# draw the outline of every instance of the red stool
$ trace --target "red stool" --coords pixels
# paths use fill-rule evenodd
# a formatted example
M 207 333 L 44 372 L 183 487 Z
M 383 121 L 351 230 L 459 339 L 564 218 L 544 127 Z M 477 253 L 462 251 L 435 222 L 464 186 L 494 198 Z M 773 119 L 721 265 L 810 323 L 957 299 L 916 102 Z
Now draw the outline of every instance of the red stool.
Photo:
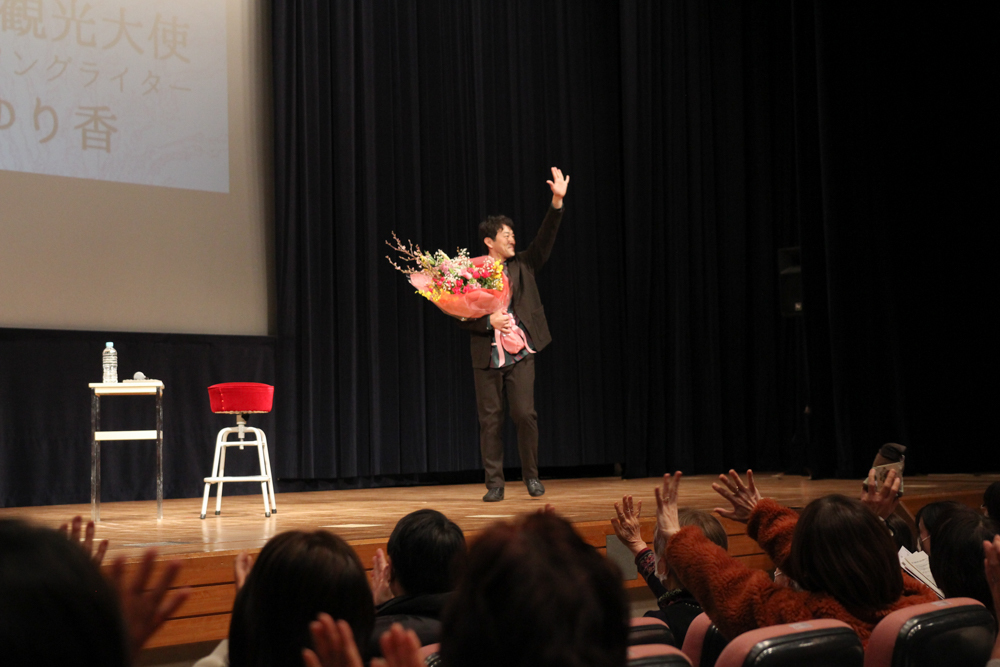
M 204 478 L 205 488 L 201 516 L 205 520 L 211 484 L 218 483 L 215 515 L 221 514 L 221 496 L 224 482 L 241 482 L 260 481 L 261 485 L 266 518 L 277 512 L 266 437 L 262 430 L 246 425 L 244 414 L 271 412 L 274 386 L 258 383 L 246 383 L 239 382 L 214 385 L 208 388 L 212 412 L 219 414 L 237 414 L 237 426 L 224 428 L 218 432 L 212 474 Z M 257 446 L 261 474 L 253 476 L 224 476 L 226 447 L 238 446 L 241 450 L 246 446 Z M 227 440 L 229 433 L 237 433 L 239 439 L 232 441 Z M 256 440 L 245 440 L 246 431 L 252 432 Z

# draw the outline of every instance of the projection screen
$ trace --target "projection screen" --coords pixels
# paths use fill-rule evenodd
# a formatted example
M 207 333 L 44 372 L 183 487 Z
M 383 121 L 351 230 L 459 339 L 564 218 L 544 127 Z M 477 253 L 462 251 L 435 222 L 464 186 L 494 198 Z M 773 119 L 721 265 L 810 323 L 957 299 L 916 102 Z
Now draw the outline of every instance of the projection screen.
M 0 327 L 15 327 L 193 333 L 268 334 L 272 311 L 272 246 L 270 2 L 255 0 L 0 0 Z

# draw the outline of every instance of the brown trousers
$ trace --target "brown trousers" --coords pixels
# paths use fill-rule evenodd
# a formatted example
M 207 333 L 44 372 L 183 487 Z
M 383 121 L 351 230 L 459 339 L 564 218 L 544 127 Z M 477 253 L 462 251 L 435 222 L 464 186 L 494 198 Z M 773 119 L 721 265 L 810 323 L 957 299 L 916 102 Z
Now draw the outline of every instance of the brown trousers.
M 517 429 L 517 441 L 524 480 L 538 477 L 537 461 L 538 439 L 537 414 L 534 408 L 534 386 L 535 366 L 533 354 L 510 366 L 499 369 L 473 369 L 480 427 L 480 444 L 485 473 L 485 482 L 488 489 L 504 487 L 503 465 L 504 449 L 501 434 L 504 421 L 504 395 L 507 400 L 511 417 Z

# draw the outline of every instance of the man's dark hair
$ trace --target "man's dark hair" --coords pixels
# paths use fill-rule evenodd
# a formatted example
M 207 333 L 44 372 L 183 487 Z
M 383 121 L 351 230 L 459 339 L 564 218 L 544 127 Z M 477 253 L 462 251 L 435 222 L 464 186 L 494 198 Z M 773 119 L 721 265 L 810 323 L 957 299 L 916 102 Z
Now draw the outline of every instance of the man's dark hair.
M 903 581 L 896 548 L 889 531 L 879 518 L 857 499 L 835 494 L 811 501 L 802 512 L 794 532 L 786 569 L 789 575 L 805 590 L 829 594 L 856 616 L 887 607 L 899 598 L 903 590 Z
M 355 552 L 342 538 L 325 531 L 289 531 L 275 536 L 263 548 L 234 603 L 229 635 L 229 654 L 231 667 L 302 667 L 302 649 L 312 646 L 309 625 L 321 611 L 336 619 L 343 619 L 351 626 L 358 649 L 365 652 L 374 622 L 374 603 L 364 568 Z
M 51 529 L 33 526 L 18 520 L 0 520 L 0 641 L 4 664 L 58 666 L 82 663 L 114 667 L 124 667 L 130 664 L 127 633 L 119 601 L 112 587 L 84 551 L 61 534 Z
M 984 492 L 983 501 L 983 506 L 986 510 L 989 517 L 996 521 L 1000 521 L 1000 480 L 990 484 Z
M 626 664 L 626 642 L 628 606 L 617 568 L 576 534 L 569 522 L 551 513 L 534 513 L 514 523 L 500 522 L 489 527 L 470 546 L 468 564 L 443 618 L 441 659 L 445 666 L 506 667 L 510 665 L 616 667 Z
M 406 594 L 413 595 L 443 593 L 453 589 L 458 573 L 464 565 L 466 553 L 466 542 L 461 529 L 440 512 L 430 509 L 421 509 L 407 515 L 398 521 L 388 541 L 387 552 L 391 562 L 393 575 Z
M 514 230 L 513 222 L 509 217 L 502 215 L 496 215 L 494 216 L 489 216 L 480 223 L 478 229 L 478 237 L 481 243 L 485 244 L 485 239 L 495 239 L 497 235 L 505 225 Z
M 937 585 L 947 597 L 971 597 L 981 602 L 993 612 L 992 595 L 985 575 L 983 541 L 991 541 L 998 532 L 998 527 L 995 521 L 967 507 L 948 511 L 932 536 L 933 547 L 929 559 L 931 571 Z

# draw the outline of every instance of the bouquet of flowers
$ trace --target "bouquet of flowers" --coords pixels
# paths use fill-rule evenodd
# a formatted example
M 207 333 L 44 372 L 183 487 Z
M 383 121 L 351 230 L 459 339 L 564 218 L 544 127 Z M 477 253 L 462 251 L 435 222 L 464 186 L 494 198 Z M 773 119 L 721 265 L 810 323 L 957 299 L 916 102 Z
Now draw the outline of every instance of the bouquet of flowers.
M 486 255 L 470 259 L 467 249 L 458 249 L 454 258 L 439 250 L 433 253 L 421 250 L 420 246 L 408 241 L 405 246 L 393 232 L 394 243 L 386 243 L 401 257 L 402 267 L 387 256 L 393 267 L 408 276 L 411 284 L 417 289 L 417 293 L 431 301 L 446 314 L 463 319 L 478 318 L 499 311 L 508 305 L 510 297 L 508 281 L 504 275 L 502 263 Z

